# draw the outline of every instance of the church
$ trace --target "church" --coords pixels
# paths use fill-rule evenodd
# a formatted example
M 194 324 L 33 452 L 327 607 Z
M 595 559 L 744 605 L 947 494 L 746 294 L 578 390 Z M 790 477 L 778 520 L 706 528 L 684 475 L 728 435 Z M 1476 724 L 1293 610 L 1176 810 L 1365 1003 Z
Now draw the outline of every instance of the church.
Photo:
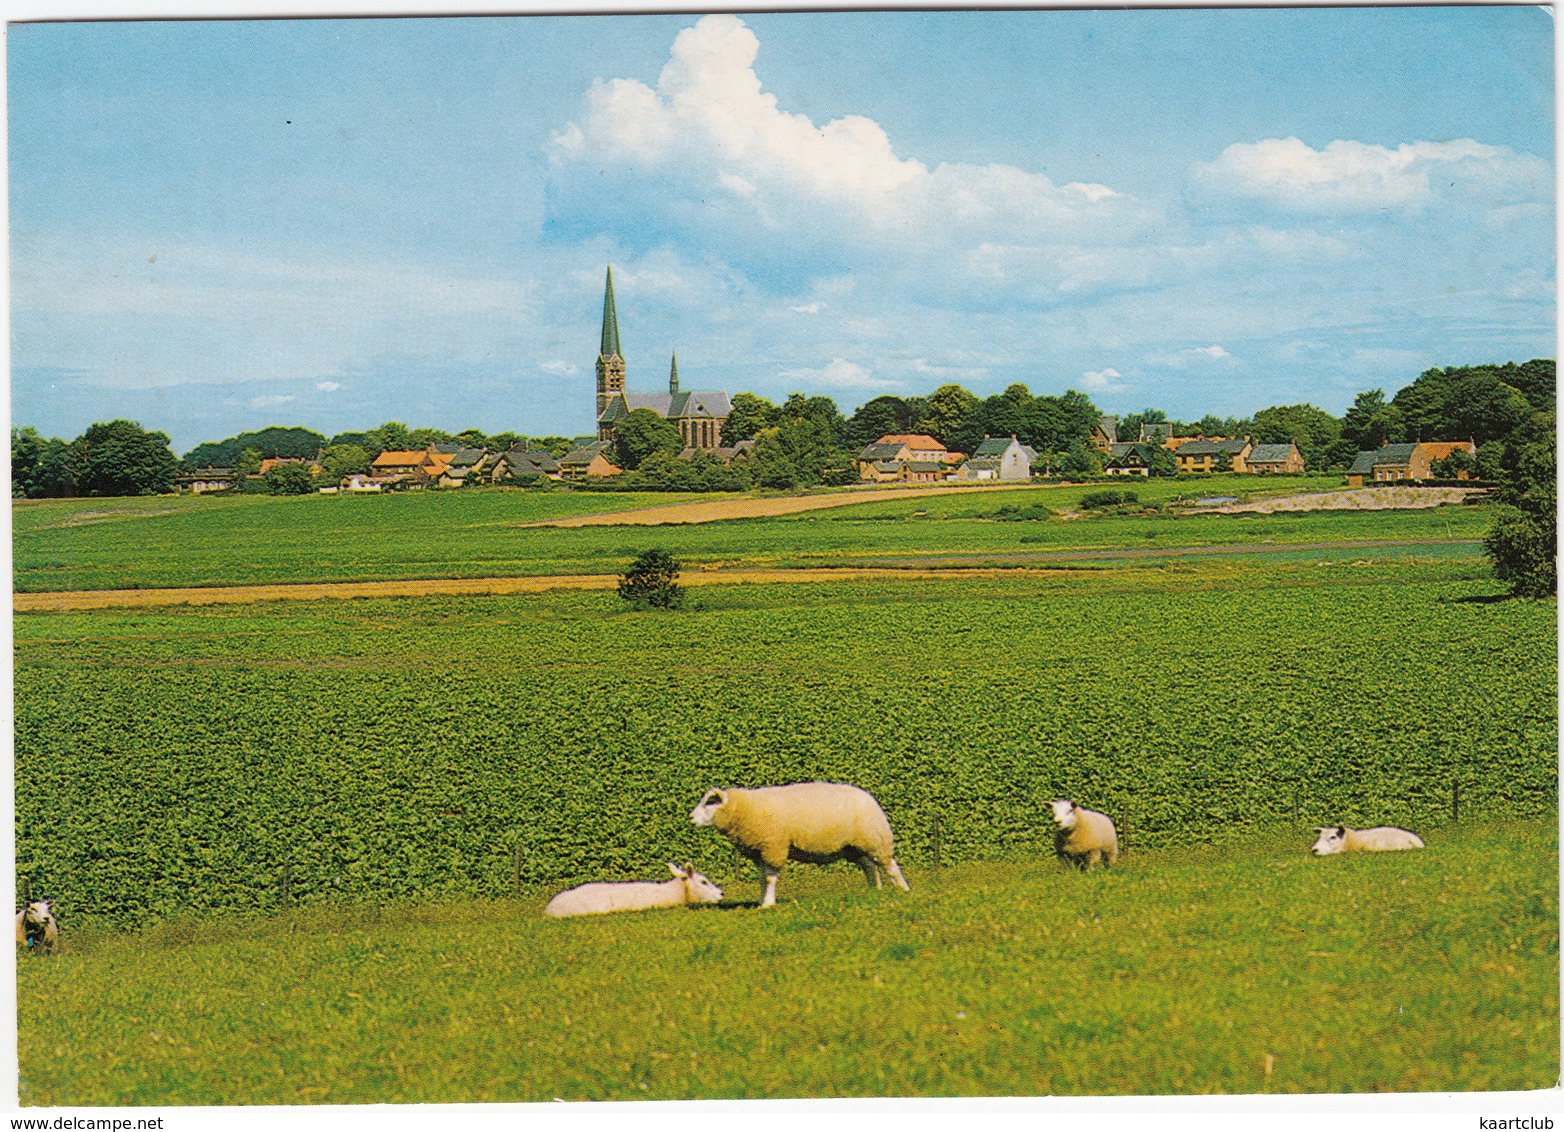
M 618 423 L 636 409 L 649 409 L 678 427 L 685 448 L 714 452 L 723 447 L 723 428 L 732 409 L 728 393 L 680 391 L 677 356 L 673 355 L 667 393 L 631 393 L 626 388 L 626 363 L 621 347 L 610 264 L 607 272 L 600 351 L 596 364 L 597 384 L 596 404 L 597 436 L 600 441 L 612 441 Z

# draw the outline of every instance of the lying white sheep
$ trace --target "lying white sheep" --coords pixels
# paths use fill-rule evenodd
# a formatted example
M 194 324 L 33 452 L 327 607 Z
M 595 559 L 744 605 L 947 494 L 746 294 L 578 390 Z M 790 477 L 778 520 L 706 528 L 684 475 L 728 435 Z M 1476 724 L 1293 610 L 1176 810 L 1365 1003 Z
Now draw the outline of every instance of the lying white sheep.
M 1076 806 L 1071 800 L 1056 800 L 1051 803 L 1054 819 L 1058 827 L 1055 838 L 1056 854 L 1067 863 L 1075 865 L 1083 870 L 1100 862 L 1107 866 L 1115 864 L 1118 853 L 1117 833 L 1113 822 L 1104 814 Z
M 58 924 L 51 910 L 51 901 L 45 900 L 26 904 L 16 917 L 16 944 L 43 953 L 53 952 L 58 946 L 59 940 Z
M 1363 830 L 1350 829 L 1344 826 L 1315 827 L 1320 836 L 1312 849 L 1313 856 L 1321 856 L 1354 851 L 1391 851 L 1425 848 L 1424 843 L 1418 835 L 1407 830 L 1395 827 L 1379 827 Z
M 859 865 L 871 886 L 881 888 L 881 869 L 902 889 L 910 889 L 893 855 L 893 835 L 885 814 L 871 794 L 852 785 L 810 782 L 753 789 L 730 788 L 709 790 L 691 814 L 693 825 L 715 827 L 743 855 L 765 871 L 766 885 L 760 908 L 775 905 L 777 880 L 787 860 L 821 864 L 845 858 Z
M 716 903 L 722 899 L 722 891 L 688 863 L 682 869 L 670 861 L 669 866 L 674 879 L 662 882 L 587 883 L 553 896 L 543 912 L 546 917 L 562 917 L 678 906 L 700 903 Z

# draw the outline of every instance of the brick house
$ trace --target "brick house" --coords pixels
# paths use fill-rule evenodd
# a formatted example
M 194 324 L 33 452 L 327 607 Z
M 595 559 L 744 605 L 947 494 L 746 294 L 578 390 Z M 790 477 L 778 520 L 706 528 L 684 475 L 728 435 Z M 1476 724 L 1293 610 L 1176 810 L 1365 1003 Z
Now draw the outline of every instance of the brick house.
M 1290 441 L 1285 444 L 1257 444 L 1244 460 L 1249 472 L 1260 474 L 1301 474 L 1305 469 L 1305 462 L 1295 443 Z
M 1406 480 L 1420 480 L 1433 478 L 1432 463 L 1447 457 L 1456 451 L 1463 451 L 1476 458 L 1476 444 L 1469 440 L 1452 442 L 1423 442 L 1386 445 L 1376 451 L 1360 452 L 1346 474 L 1349 486 L 1362 486 L 1365 482 L 1390 483 Z
M 1231 471 L 1239 473 L 1247 472 L 1247 458 L 1253 447 L 1248 438 L 1183 440 L 1174 450 L 1179 472 L 1184 473 L 1200 472 L 1211 473 L 1225 459 L 1231 459 Z

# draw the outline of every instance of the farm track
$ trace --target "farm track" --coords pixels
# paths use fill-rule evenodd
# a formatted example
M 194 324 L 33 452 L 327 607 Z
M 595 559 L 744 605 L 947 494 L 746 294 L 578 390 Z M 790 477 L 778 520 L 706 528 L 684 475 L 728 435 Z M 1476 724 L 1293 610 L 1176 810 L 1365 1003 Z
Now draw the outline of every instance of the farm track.
M 1257 555 L 1421 546 L 1479 545 L 1478 540 L 1446 539 L 1403 539 L 1153 548 L 1091 549 L 878 559 L 839 566 L 761 569 L 693 569 L 682 574 L 680 583 L 689 586 L 740 584 L 857 581 L 879 579 L 1012 577 L 1060 572 L 1040 564 L 1251 554 Z M 617 584 L 618 574 L 569 575 L 439 579 L 403 579 L 378 581 L 14 593 L 13 612 L 20 613 L 186 605 L 244 604 L 264 601 L 540 593 L 557 589 L 613 589 Z

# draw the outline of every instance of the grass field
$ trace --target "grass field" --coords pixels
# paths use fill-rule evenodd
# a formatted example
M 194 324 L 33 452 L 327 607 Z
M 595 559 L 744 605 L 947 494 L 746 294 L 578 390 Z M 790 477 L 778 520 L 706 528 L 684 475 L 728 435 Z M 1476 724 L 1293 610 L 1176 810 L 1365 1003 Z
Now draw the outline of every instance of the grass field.
M 866 891 L 856 873 L 797 869 L 784 877 L 781 905 L 764 913 L 744 906 L 759 890 L 752 879 L 730 880 L 724 906 L 543 922 L 541 890 L 513 900 L 319 908 L 282 916 L 164 924 L 139 933 L 84 936 L 67 955 L 19 963 L 21 1100 L 55 1106 L 721 1098 L 1512 1090 L 1550 1088 L 1559 1078 L 1557 843 L 1553 821 L 1430 827 L 1425 852 L 1311 859 L 1304 828 L 1257 830 L 1232 845 L 1129 852 L 1114 873 L 1072 874 L 1038 854 L 1012 862 L 908 870 L 912 893 Z
M 1015 565 L 1017 556 L 1057 553 L 1085 561 L 1097 550 L 1171 550 L 1182 547 L 1408 540 L 1477 540 L 1487 531 L 1488 513 L 1483 507 L 1448 507 L 1427 511 L 1084 518 L 1070 521 L 994 521 L 1007 508 L 1071 508 L 1093 486 L 964 493 L 946 500 L 877 501 L 792 517 L 651 528 L 528 528 L 528 521 L 702 498 L 500 490 L 357 497 L 237 497 L 25 502 L 13 508 L 14 588 L 23 592 L 326 581 L 617 573 L 638 549 L 661 545 L 690 567 L 720 563 L 757 567 L 822 566 L 949 559 Z M 1129 485 L 1151 503 L 1189 493 L 1255 491 L 1253 478 L 1187 483 Z M 1267 491 L 1282 492 L 1320 480 L 1267 481 Z

